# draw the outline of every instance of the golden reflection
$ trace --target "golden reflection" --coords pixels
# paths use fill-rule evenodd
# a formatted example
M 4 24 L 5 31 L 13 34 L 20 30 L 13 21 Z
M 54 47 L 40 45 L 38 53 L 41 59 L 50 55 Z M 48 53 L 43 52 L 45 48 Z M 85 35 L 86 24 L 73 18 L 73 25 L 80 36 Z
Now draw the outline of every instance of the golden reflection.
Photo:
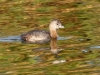
M 50 42 L 50 43 L 51 50 L 50 51 L 54 54 L 58 54 L 57 43 L 57 38 L 52 38 Z

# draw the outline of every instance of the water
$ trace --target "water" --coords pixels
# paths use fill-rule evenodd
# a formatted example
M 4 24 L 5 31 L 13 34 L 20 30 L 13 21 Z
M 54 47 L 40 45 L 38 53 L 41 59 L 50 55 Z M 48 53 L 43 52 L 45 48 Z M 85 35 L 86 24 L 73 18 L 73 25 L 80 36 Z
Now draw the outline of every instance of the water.
M 6 0 L 1 0 L 0 3 L 0 75 L 100 75 L 100 34 L 99 36 L 100 30 L 100 25 L 99 27 L 100 19 L 100 10 L 99 5 L 100 7 L 100 1 L 98 0 L 90 0 L 92 1 L 84 0 L 72 0 L 68 1 L 64 0 L 63 1 L 57 0 L 59 1 L 53 0 L 42 0 L 44 1 L 37 0 L 31 1 L 33 0 L 27 1 L 19 0 L 21 1 L 15 0 L 8 1 Z M 64 29 L 58 30 L 59 38 L 55 40 L 54 39 L 50 42 L 45 44 L 37 45 L 39 44 L 25 44 L 21 43 L 21 41 L 20 36 L 16 36 L 28 31 L 36 29 L 40 29 L 49 30 L 48 25 L 52 19 L 59 19 L 65 27 Z
M 20 42 L 21 40 L 20 36 L 7 36 L 9 37 L 0 38 L 0 42 Z
M 96 51 L 100 51 L 100 46 L 89 46 L 91 47 L 87 47 L 81 51 L 85 52 L 89 52 Z

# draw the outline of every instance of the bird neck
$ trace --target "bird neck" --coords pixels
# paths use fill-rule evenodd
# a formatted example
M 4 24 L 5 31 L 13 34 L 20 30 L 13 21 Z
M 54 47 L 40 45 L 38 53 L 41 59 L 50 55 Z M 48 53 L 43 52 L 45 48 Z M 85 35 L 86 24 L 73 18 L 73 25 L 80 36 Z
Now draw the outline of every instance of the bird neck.
M 57 38 L 58 36 L 56 29 L 50 29 L 50 32 L 51 38 Z

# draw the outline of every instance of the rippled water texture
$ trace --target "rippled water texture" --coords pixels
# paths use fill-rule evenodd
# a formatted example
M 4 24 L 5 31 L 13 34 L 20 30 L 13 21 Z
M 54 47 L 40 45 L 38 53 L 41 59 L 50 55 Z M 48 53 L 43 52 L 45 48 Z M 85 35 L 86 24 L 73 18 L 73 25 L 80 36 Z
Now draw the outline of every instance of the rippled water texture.
M 0 75 L 100 75 L 100 0 L 50 0 L 0 0 Z M 25 44 L 21 43 L 20 35 L 28 31 L 36 29 L 40 29 L 49 30 L 48 27 L 49 24 L 52 19 L 59 19 L 65 27 L 64 29 L 57 30 L 59 37 L 58 39 L 52 39 L 49 43 L 43 44 Z

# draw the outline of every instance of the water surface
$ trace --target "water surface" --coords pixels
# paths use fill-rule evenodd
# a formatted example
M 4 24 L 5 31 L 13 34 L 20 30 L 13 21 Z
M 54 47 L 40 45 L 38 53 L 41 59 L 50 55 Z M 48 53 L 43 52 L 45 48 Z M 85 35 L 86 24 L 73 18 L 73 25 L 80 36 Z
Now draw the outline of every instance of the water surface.
M 89 1 L 85 0 L 61 0 L 63 1 L 57 0 L 43 0 L 45 1 L 37 0 L 26 0 L 28 1 L 20 0 L 21 1 L 15 0 L 9 0 L 11 1 L 5 0 L 1 0 L 0 3 L 0 75 L 99 75 L 100 73 L 100 34 L 99 36 L 100 30 L 100 1 L 98 0 L 93 0 Z M 39 44 L 41 45 L 35 44 L 25 44 L 21 43 L 20 37 L 19 35 L 28 31 L 36 29 L 40 29 L 49 30 L 48 27 L 49 24 L 52 19 L 59 19 L 65 27 L 64 29 L 58 30 L 59 38 L 54 43 L 53 41 L 46 44 Z M 55 56 L 56 49 L 58 53 Z M 51 52 L 54 48 L 55 52 Z M 55 43 L 57 45 L 52 45 Z

